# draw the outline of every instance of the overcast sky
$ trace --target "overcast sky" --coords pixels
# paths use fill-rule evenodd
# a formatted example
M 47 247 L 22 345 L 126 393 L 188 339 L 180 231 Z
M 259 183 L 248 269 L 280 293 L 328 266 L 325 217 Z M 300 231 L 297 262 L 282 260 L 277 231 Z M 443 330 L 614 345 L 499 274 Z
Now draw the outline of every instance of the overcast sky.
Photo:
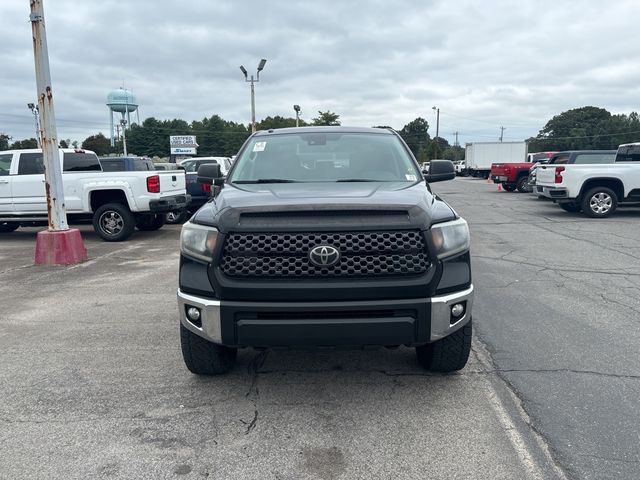
M 453 132 L 458 131 L 460 143 L 497 140 L 503 125 L 505 140 L 520 140 L 536 134 L 551 117 L 568 109 L 590 105 L 625 114 L 640 110 L 640 1 L 453 0 L 335 1 L 251 0 L 43 0 L 59 139 L 80 140 L 101 130 L 108 137 L 109 117 L 105 102 L 108 91 L 123 85 L 137 95 L 141 120 L 151 116 L 161 119 L 181 118 L 190 121 L 217 114 L 227 120 L 250 123 L 250 89 L 238 67 L 242 64 L 252 73 L 262 57 L 268 61 L 256 87 L 257 120 L 271 115 L 294 116 L 293 104 L 300 104 L 304 120 L 310 120 L 321 109 L 338 113 L 344 126 L 389 125 L 398 129 L 420 115 L 430 123 L 430 133 L 435 136 L 436 118 L 433 106 L 440 107 L 440 135 L 453 143 Z M 36 94 L 29 0 L 0 0 L 0 131 L 18 139 L 34 136 L 33 117 L 26 104 L 35 101 Z

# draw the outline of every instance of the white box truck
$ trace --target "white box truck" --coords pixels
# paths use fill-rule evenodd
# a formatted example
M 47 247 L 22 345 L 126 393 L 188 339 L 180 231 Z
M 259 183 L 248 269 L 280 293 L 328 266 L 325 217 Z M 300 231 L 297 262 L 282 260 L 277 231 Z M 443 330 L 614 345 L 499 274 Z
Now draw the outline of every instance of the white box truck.
M 465 147 L 465 158 L 467 174 L 476 177 L 488 178 L 489 176 L 492 163 L 516 163 L 525 161 L 527 154 L 527 143 L 523 141 L 521 142 L 481 142 L 467 143 Z

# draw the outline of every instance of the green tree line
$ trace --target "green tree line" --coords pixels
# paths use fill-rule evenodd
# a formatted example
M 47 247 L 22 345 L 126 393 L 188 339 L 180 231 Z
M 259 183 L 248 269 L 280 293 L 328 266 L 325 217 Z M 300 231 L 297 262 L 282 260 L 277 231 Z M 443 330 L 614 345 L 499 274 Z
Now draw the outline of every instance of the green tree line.
M 528 138 L 529 151 L 600 149 L 616 149 L 619 144 L 640 140 L 640 118 L 636 112 L 614 115 L 602 108 L 587 106 L 566 111 L 550 119 L 535 137 Z M 169 135 L 195 135 L 199 144 L 198 155 L 234 155 L 251 133 L 252 126 L 225 120 L 216 114 L 196 121 L 188 122 L 182 119 L 162 120 L 150 117 L 139 124 L 133 124 L 126 134 L 128 151 L 138 155 L 164 157 L 169 155 Z M 428 123 L 423 117 L 418 117 L 405 125 L 398 131 L 419 162 L 440 158 L 455 160 L 464 159 L 464 148 L 450 144 L 443 137 L 430 137 Z M 110 147 L 110 140 L 101 132 L 88 137 L 80 144 L 69 139 L 60 141 L 60 147 L 81 147 L 95 151 L 99 155 L 122 152 L 121 140 L 115 147 Z M 265 130 L 296 126 L 296 118 L 277 116 L 269 116 L 257 123 L 257 130 Z M 299 126 L 324 125 L 341 125 L 340 115 L 328 110 L 318 111 L 318 115 L 307 122 L 299 119 Z M 28 148 L 37 148 L 36 138 L 14 141 L 7 135 L 0 133 L 0 150 Z

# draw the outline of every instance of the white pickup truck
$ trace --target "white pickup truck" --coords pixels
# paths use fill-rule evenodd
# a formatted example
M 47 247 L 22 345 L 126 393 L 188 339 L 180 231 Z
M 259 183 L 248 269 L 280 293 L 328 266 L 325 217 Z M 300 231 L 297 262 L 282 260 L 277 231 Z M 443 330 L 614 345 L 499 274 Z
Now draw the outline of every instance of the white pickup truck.
M 542 165 L 537 169 L 536 189 L 538 194 L 554 200 L 564 210 L 572 212 L 582 212 L 589 217 L 598 218 L 607 217 L 614 213 L 619 204 L 640 204 L 640 143 L 620 145 L 616 154 L 615 164 L 590 164 Z
M 66 210 L 70 223 L 92 221 L 96 233 L 105 241 L 121 241 L 127 239 L 136 227 L 140 230 L 155 230 L 163 226 L 166 212 L 184 209 L 190 200 L 185 189 L 185 174 L 178 171 L 145 171 L 103 172 L 98 158 L 94 152 L 87 150 L 59 149 L 59 156 L 61 161 Z M 12 232 L 22 225 L 46 224 L 47 218 L 43 157 L 41 148 L 24 150 L 0 151 L 0 233 Z

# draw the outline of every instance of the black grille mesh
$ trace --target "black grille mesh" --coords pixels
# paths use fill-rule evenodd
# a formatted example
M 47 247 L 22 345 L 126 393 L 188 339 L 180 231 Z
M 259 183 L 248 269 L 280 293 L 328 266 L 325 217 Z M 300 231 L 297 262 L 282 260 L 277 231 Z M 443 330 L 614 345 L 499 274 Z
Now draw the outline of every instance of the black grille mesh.
M 329 233 L 233 233 L 226 236 L 221 265 L 222 272 L 229 277 L 345 277 L 390 276 L 424 273 L 428 269 L 429 263 L 422 234 L 418 231 L 391 231 L 385 232 Z M 327 267 L 314 265 L 308 258 L 309 251 L 317 245 L 331 245 L 340 251 L 341 257 L 337 264 Z

